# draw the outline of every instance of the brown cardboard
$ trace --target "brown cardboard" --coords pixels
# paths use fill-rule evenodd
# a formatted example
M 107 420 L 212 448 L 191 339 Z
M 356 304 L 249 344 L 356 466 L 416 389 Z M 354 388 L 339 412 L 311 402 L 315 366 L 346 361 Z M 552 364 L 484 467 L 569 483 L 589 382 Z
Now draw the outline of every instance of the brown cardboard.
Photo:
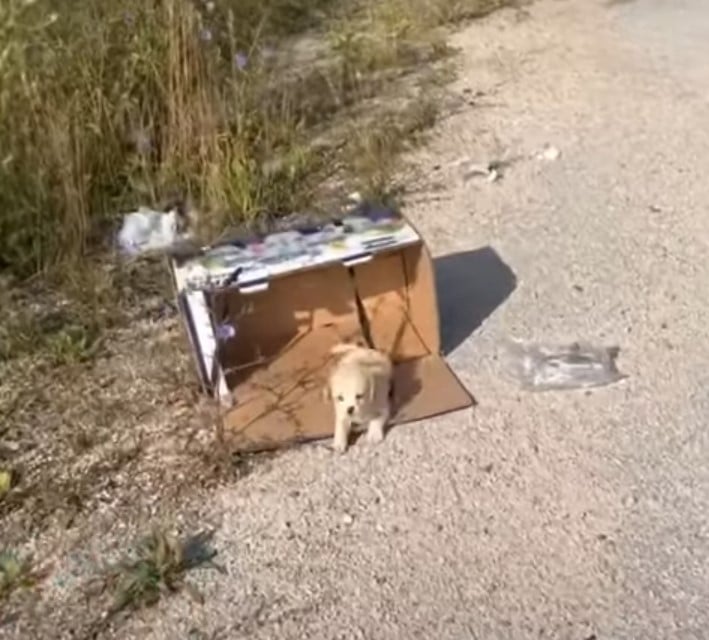
M 473 400 L 439 354 L 439 323 L 432 261 L 423 243 L 419 243 L 374 254 L 369 261 L 349 268 L 339 263 L 273 278 L 263 292 L 243 293 L 237 289 L 222 289 L 210 296 L 210 305 L 217 319 L 231 321 L 238 326 L 238 338 L 219 348 L 216 356 L 225 374 L 227 387 L 234 397 L 234 406 L 224 415 L 224 435 L 236 450 L 251 451 L 272 448 L 332 436 L 332 410 L 323 390 L 332 359 L 329 353 L 332 346 L 342 341 L 365 343 L 365 336 L 370 335 L 374 346 L 390 354 L 395 364 L 393 426 L 472 406 Z M 364 331 L 358 313 L 358 296 L 366 317 Z

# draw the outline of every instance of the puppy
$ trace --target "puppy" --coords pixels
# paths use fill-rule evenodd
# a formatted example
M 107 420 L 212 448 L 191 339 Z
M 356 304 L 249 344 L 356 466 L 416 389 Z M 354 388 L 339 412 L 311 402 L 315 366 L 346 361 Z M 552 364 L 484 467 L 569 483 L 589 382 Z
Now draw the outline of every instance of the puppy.
M 392 380 L 392 363 L 387 355 L 376 350 L 349 344 L 342 344 L 334 347 L 330 352 L 341 357 L 331 372 L 328 385 L 329 395 L 333 403 L 335 421 L 333 447 L 337 452 L 343 452 L 347 449 L 350 433 L 354 426 L 367 426 L 367 440 L 372 443 L 380 443 L 384 436 L 384 428 L 390 416 L 390 400 Z

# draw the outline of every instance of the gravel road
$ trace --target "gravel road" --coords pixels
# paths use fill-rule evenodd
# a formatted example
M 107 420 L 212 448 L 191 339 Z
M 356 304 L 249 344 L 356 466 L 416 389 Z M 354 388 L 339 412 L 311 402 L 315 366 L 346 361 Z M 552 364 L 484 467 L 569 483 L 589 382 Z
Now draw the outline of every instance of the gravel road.
M 658 640 L 704 638 L 709 636 L 709 390 L 709 211 L 709 4 L 700 0 L 541 0 L 525 8 L 503 11 L 454 35 L 460 73 L 451 89 L 454 112 L 439 122 L 428 144 L 411 158 L 409 213 L 438 257 L 442 321 L 451 365 L 479 400 L 477 408 L 394 430 L 378 449 L 356 446 L 343 458 L 311 445 L 283 455 L 239 483 L 220 490 L 204 508 L 204 518 L 219 523 L 216 542 L 229 575 L 207 573 L 198 579 L 207 603 L 199 606 L 182 597 L 170 599 L 119 628 L 121 638 L 262 639 L 461 639 Z M 629 379 L 594 392 L 523 393 L 506 375 L 500 348 L 508 337 L 563 341 L 579 338 L 621 345 L 619 365 Z M 498 182 L 462 178 L 461 163 L 513 159 Z M 562 152 L 556 161 L 532 157 L 548 144 Z

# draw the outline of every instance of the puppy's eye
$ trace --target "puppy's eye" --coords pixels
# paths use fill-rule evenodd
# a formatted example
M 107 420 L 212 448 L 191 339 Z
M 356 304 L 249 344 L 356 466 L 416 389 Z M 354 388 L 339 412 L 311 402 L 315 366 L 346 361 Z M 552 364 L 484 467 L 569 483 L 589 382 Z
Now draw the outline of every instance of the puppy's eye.
M 342 395 L 338 395 L 336 398 L 336 399 L 338 402 L 342 402 L 344 401 L 344 397 Z
M 360 393 L 361 394 L 356 394 L 356 400 L 362 400 L 364 396 L 364 394 Z

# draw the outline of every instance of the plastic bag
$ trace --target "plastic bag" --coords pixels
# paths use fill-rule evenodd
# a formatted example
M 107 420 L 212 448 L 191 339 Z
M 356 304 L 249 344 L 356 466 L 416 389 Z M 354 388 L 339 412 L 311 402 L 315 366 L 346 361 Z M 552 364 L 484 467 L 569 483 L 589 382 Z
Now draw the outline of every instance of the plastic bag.
M 538 344 L 513 340 L 507 344 L 507 349 L 515 376 L 523 388 L 532 391 L 580 389 L 609 385 L 627 377 L 618 370 L 615 362 L 620 350 L 618 346 L 601 347 L 582 342 L 564 345 L 554 344 Z
M 151 251 L 169 250 L 173 248 L 181 241 L 189 238 L 189 234 L 181 229 L 182 223 L 179 211 L 175 209 L 165 212 L 155 211 L 141 206 L 137 211 L 128 214 L 124 216 L 122 227 L 118 234 L 118 243 L 125 252 L 134 255 Z

